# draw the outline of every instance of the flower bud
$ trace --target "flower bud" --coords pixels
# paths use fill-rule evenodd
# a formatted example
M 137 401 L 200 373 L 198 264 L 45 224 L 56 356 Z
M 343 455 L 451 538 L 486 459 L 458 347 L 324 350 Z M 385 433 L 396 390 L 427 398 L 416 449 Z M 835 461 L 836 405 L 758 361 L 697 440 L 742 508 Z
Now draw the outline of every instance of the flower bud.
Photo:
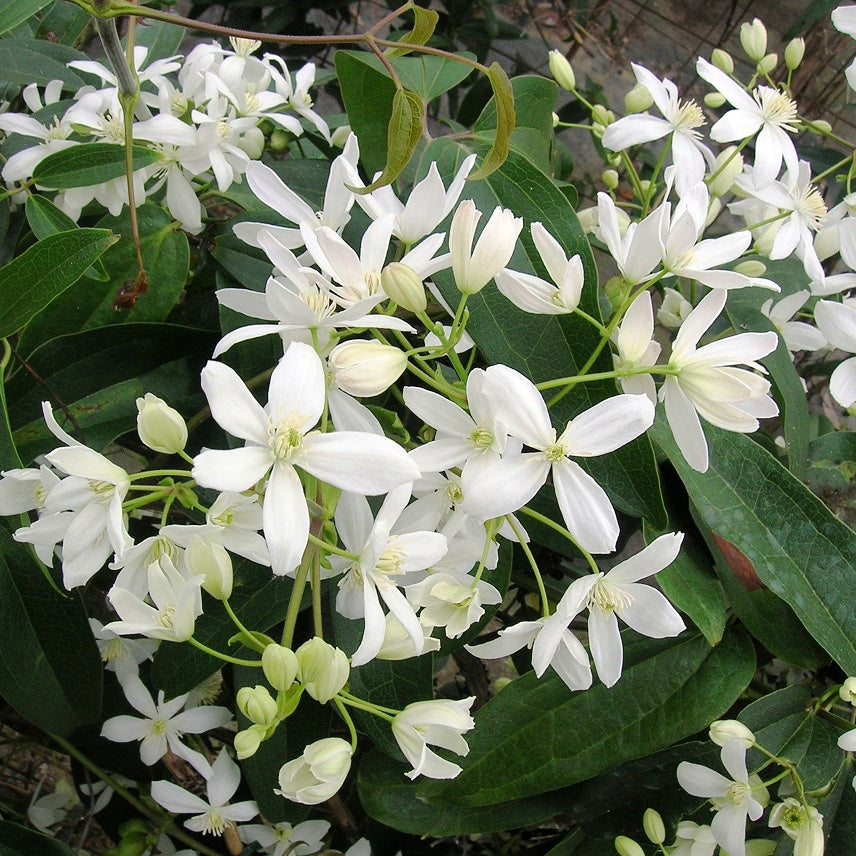
M 605 127 L 615 120 L 610 118 L 610 111 L 602 105 L 597 104 L 593 106 L 591 114 L 593 122 Z
M 767 33 L 764 24 L 756 17 L 752 23 L 743 23 L 740 28 L 739 36 L 742 48 L 749 58 L 756 62 L 760 62 L 766 53 L 767 41 Z
M 729 53 L 722 49 L 717 48 L 712 51 L 711 58 L 712 64 L 728 75 L 733 74 L 734 66 L 733 60 Z
M 651 181 L 646 179 L 639 182 L 639 186 L 643 194 L 649 194 L 651 187 Z
M 709 189 L 712 195 L 719 197 L 725 195 L 730 191 L 736 177 L 742 173 L 743 167 L 743 160 L 742 156 L 735 146 L 728 146 L 717 155 L 710 175 L 717 176 L 709 183 Z
M 136 405 L 138 410 L 137 429 L 141 440 L 149 449 L 166 454 L 174 454 L 184 449 L 188 435 L 187 428 L 184 420 L 178 412 L 152 393 L 147 393 L 144 398 L 136 398 Z
M 746 842 L 746 847 L 745 852 L 746 856 L 772 856 L 777 848 L 777 842 L 766 839 L 755 839 Z
M 328 363 L 333 373 L 336 385 L 349 394 L 360 397 L 369 397 L 377 395 L 386 390 L 403 372 L 407 364 L 407 357 L 400 348 L 373 340 L 352 339 L 335 346 L 328 357 Z
M 784 53 L 784 58 L 787 68 L 792 71 L 796 69 L 801 63 L 805 53 L 805 39 L 798 37 L 791 40 L 786 47 Z
M 653 103 L 653 99 L 649 90 L 638 82 L 624 97 L 624 101 L 625 107 L 628 113 L 640 113 L 648 109 Z
M 808 130 L 813 133 L 822 134 L 827 134 L 831 132 L 832 128 L 831 124 L 827 121 L 822 119 L 815 119 L 817 120 L 812 120 L 808 126 Z
M 276 128 L 271 132 L 269 145 L 272 152 L 281 152 L 285 151 L 293 138 L 289 132 L 282 128 Z
M 279 781 L 280 789 L 274 791 L 292 801 L 307 805 L 314 805 L 323 802 L 333 796 L 341 787 L 350 769 L 352 752 L 350 744 L 339 737 L 327 737 L 306 746 L 300 757 L 286 763 L 279 771 Z
M 212 541 L 206 541 L 195 535 L 191 540 L 185 552 L 185 563 L 193 575 L 202 575 L 206 578 L 202 584 L 202 588 L 218 600 L 226 600 L 231 596 L 233 583 L 233 568 L 230 556 L 226 549 L 219 543 Z
M 619 175 L 617 171 L 613 169 L 606 169 L 601 176 L 601 181 L 608 190 L 613 190 L 619 185 Z
M 661 305 L 657 313 L 657 321 L 665 327 L 674 328 L 679 327 L 693 309 L 692 305 L 681 293 L 674 289 L 666 287 Z
M 339 127 L 332 131 L 331 136 L 331 141 L 332 145 L 338 148 L 343 148 L 350 136 L 352 132 L 351 126 L 346 124 Z
M 412 268 L 405 264 L 397 262 L 392 262 L 383 269 L 381 276 L 381 284 L 384 292 L 391 300 L 406 310 L 413 312 L 423 312 L 427 306 L 427 300 L 423 282 Z
M 572 68 L 567 58 L 558 50 L 551 50 L 548 55 L 548 62 L 550 73 L 559 86 L 568 91 L 575 91 L 576 85 L 575 76 Z
M 238 732 L 235 735 L 233 743 L 238 759 L 243 760 L 255 754 L 264 738 L 267 730 L 264 725 L 255 724 L 246 729 Z
M 644 813 L 643 818 L 643 828 L 648 839 L 655 844 L 660 844 L 664 843 L 666 836 L 664 822 L 659 812 L 652 808 L 648 808 Z
M 267 727 L 273 722 L 277 715 L 277 702 L 271 695 L 267 688 L 261 685 L 256 685 L 252 687 L 246 686 L 238 690 L 236 699 L 239 710 L 253 723 Z
M 313 637 L 298 648 L 295 653 L 298 661 L 298 677 L 311 697 L 323 704 L 329 701 L 343 688 L 349 677 L 350 665 L 346 654 L 318 637 Z
M 729 742 L 733 740 L 740 740 L 741 744 L 747 747 L 751 747 L 755 741 L 755 737 L 752 731 L 738 721 L 733 719 L 729 720 L 718 720 L 713 722 L 710 727 L 709 736 L 712 741 L 718 746 L 723 747 Z
M 757 68 L 760 73 L 765 74 L 770 74 L 775 68 L 778 62 L 778 55 L 775 53 L 768 53 L 758 63 Z
M 558 127 L 561 122 L 561 120 L 559 116 L 556 112 L 552 112 L 551 115 L 552 122 L 552 126 L 554 129 Z
M 725 103 L 725 98 L 720 92 L 710 92 L 705 94 L 703 99 L 705 104 L 712 109 L 717 109 Z
M 276 644 L 268 644 L 262 654 L 262 667 L 266 678 L 273 688 L 280 691 L 287 691 L 292 685 L 297 675 L 298 669 L 298 661 L 294 652 L 289 648 Z
M 629 837 L 621 835 L 614 840 L 614 847 L 619 856 L 645 856 L 644 851 L 638 843 Z
M 750 278 L 762 277 L 766 273 L 767 269 L 766 265 L 759 260 L 747 260 L 738 264 L 734 267 L 734 271 Z
M 856 677 L 848 677 L 844 682 L 842 686 L 839 690 L 839 696 L 842 700 L 856 707 Z
M 265 138 L 261 129 L 257 127 L 253 127 L 246 130 L 237 140 L 237 144 L 251 159 L 256 160 L 260 159 L 264 151 L 265 143 Z

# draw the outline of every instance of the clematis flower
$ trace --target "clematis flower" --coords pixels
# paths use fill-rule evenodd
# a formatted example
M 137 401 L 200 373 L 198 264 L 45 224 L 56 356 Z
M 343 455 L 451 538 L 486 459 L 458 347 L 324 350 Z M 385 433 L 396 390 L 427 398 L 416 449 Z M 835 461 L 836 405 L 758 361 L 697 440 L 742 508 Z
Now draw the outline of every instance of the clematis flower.
M 228 432 L 247 441 L 245 447 L 229 450 L 203 450 L 195 459 L 192 476 L 202 486 L 228 491 L 244 491 L 268 476 L 263 507 L 263 527 L 275 575 L 289 574 L 298 566 L 309 535 L 309 513 L 296 466 L 336 487 L 364 494 L 379 494 L 419 477 L 418 469 L 402 448 L 389 439 L 372 434 L 348 431 L 327 433 L 312 430 L 324 409 L 325 381 L 321 360 L 310 346 L 297 342 L 291 344 L 271 376 L 267 408 L 261 407 L 232 368 L 210 361 L 202 371 L 202 382 L 214 419 Z
M 184 822 L 185 827 L 196 832 L 221 836 L 225 830 L 237 822 L 250 820 L 259 813 L 255 800 L 228 804 L 240 784 L 241 774 L 238 766 L 229 756 L 226 747 L 223 747 L 211 767 L 211 774 L 206 780 L 206 800 L 170 782 L 164 781 L 151 782 L 151 795 L 154 800 L 169 811 L 180 814 L 194 814 L 191 818 Z
M 759 417 L 774 416 L 779 410 L 769 394 L 770 383 L 755 372 L 764 370 L 754 361 L 770 353 L 778 346 L 778 336 L 775 332 L 737 334 L 697 348 L 698 341 L 720 314 L 727 298 L 725 290 L 714 290 L 704 297 L 683 323 L 673 344 L 668 366 L 675 372 L 667 376 L 659 392 L 660 400 L 664 403 L 666 416 L 677 444 L 687 462 L 696 470 L 703 472 L 708 468 L 708 450 L 699 416 L 724 429 L 744 433 L 757 431 Z M 743 363 L 756 371 L 735 367 Z
M 774 304 L 772 299 L 767 301 L 760 307 L 760 311 L 773 322 L 785 342 L 789 352 L 801 350 L 817 350 L 827 345 L 826 337 L 815 327 L 805 322 L 790 320 L 801 309 L 810 296 L 810 291 L 798 291 L 783 298 Z
M 619 212 L 610 196 L 604 193 L 598 193 L 598 230 L 623 279 L 630 285 L 635 285 L 650 279 L 654 268 L 661 262 L 662 248 L 659 240 L 662 227 L 662 219 L 666 209 L 662 205 L 655 209 L 638 223 L 631 223 L 623 230 L 619 217 Z
M 822 300 L 815 307 L 815 319 L 822 334 L 826 336 L 832 346 L 856 354 L 856 309 L 845 304 Z M 852 357 L 837 365 L 830 378 L 829 388 L 831 396 L 844 408 L 850 407 L 856 400 L 856 357 Z
M 635 371 L 654 366 L 660 353 L 661 347 L 653 338 L 653 309 L 649 291 L 643 291 L 632 303 L 612 337 L 618 351 L 613 356 L 614 368 L 618 371 Z M 643 394 L 654 404 L 656 400 L 656 388 L 652 375 L 643 372 L 618 377 L 623 392 L 631 394 Z
M 330 822 L 323 820 L 309 820 L 293 825 L 286 821 L 270 825 L 252 824 L 243 825 L 239 830 L 239 836 L 242 842 L 249 844 L 255 842 L 270 856 L 308 856 L 319 852 L 323 846 L 323 838 L 330 829 Z
M 721 751 L 722 764 L 732 778 L 728 779 L 720 773 L 698 764 L 681 762 L 677 769 L 677 776 L 680 786 L 691 795 L 710 799 L 717 812 L 710 826 L 717 843 L 732 856 L 745 856 L 745 828 L 747 816 L 753 820 L 758 820 L 763 812 L 763 805 L 766 801 L 766 791 L 763 787 L 750 782 L 746 767 L 746 746 L 738 739 L 726 744 Z
M 461 756 L 466 756 L 470 750 L 462 735 L 473 728 L 475 724 L 468 712 L 476 698 L 472 697 L 458 701 L 436 700 L 411 703 L 394 717 L 391 728 L 396 741 L 413 769 L 405 773 L 411 780 L 420 775 L 437 779 L 448 779 L 456 777 L 461 771 L 461 766 L 442 758 L 428 747 L 432 745 L 452 751 Z
M 307 805 L 317 805 L 335 795 L 344 783 L 350 769 L 353 751 L 349 742 L 337 737 L 327 737 L 305 746 L 301 756 L 284 764 L 279 771 L 279 782 L 280 788 L 273 791 L 292 801 Z

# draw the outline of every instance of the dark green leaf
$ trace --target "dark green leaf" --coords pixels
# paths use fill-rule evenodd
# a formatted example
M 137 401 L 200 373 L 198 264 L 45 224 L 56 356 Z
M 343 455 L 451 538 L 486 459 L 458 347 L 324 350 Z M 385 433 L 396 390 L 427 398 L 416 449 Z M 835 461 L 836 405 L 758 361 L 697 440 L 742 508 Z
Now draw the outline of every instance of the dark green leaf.
M 34 15 L 53 1 L 51 0 L 1 0 L 0 5 L 0 35 L 7 33 Z
M 183 27 L 163 21 L 148 20 L 145 27 L 136 28 L 135 44 L 147 47 L 148 51 L 144 68 L 150 65 L 157 60 L 167 58 L 177 54 L 187 30 Z
M 806 483 L 833 513 L 852 528 L 856 528 L 856 432 L 840 430 L 816 438 L 809 446 L 809 467 L 804 476 Z
M 450 783 L 421 785 L 420 792 L 427 800 L 444 804 L 487 805 L 542 793 L 588 779 L 626 761 L 655 752 L 702 729 L 729 708 L 750 681 L 756 665 L 749 637 L 741 633 L 727 633 L 718 647 L 711 649 L 701 636 L 685 633 L 676 640 L 639 640 L 626 647 L 626 664 L 621 679 L 612 689 L 598 683 L 585 692 L 573 694 L 554 673 L 538 681 L 532 672 L 511 683 L 476 714 L 476 728 L 469 738 L 470 754 L 460 761 L 464 771 Z
M 74 47 L 80 44 L 84 39 L 86 32 L 92 21 L 92 17 L 83 9 L 63 0 L 54 0 L 53 4 L 43 15 L 36 33 L 38 38 L 44 40 L 55 40 L 61 44 Z
M 41 856 L 76 856 L 76 852 L 67 845 L 57 839 L 19 825 L 10 821 L 2 820 L 0 824 L 0 856 L 33 856 L 37 854 Z
M 96 142 L 79 144 L 48 155 L 33 170 L 33 181 L 41 187 L 52 189 L 67 189 L 101 184 L 125 174 L 125 148 L 114 144 Z M 133 146 L 133 169 L 137 170 L 156 163 L 160 157 L 158 153 L 140 146 Z
M 37 243 L 0 270 L 0 338 L 7 337 L 21 328 L 65 290 L 79 279 L 95 260 L 119 239 L 105 229 L 77 229 L 52 235 Z
M 55 79 L 62 79 L 65 89 L 77 91 L 84 85 L 83 80 L 73 71 L 67 67 L 67 63 L 74 60 L 87 60 L 86 55 L 66 45 L 33 39 L 7 38 L 0 40 L 0 80 L 21 88 L 33 82 L 42 87 Z
M 0 695 L 24 717 L 38 728 L 67 737 L 79 726 L 95 721 L 100 714 L 103 672 L 100 656 L 83 606 L 75 592 L 63 598 L 50 584 L 30 548 L 14 541 L 6 528 L 0 526 Z
M 838 519 L 772 456 L 746 436 L 705 425 L 712 465 L 706 473 L 699 473 L 687 466 L 664 422 L 657 422 L 651 432 L 657 443 L 669 457 L 681 477 L 698 512 L 711 531 L 735 546 L 747 559 L 761 581 L 790 606 L 817 642 L 835 659 L 848 675 L 856 673 L 856 616 L 849 593 L 856 591 L 856 534 Z
M 824 818 L 824 831 L 827 837 L 825 856 L 851 856 L 853 849 L 853 843 L 856 839 L 856 792 L 851 784 L 854 772 L 852 759 L 847 758 L 843 764 L 835 787 L 829 797 L 819 804 L 819 810 Z

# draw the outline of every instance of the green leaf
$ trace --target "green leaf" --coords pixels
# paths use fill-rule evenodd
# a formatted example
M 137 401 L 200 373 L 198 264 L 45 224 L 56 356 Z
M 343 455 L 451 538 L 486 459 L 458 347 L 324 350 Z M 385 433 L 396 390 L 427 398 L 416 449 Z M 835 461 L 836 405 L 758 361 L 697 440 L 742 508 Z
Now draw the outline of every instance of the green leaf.
M 424 45 L 433 34 L 439 18 L 438 13 L 433 10 L 426 9 L 413 3 L 409 9 L 414 15 L 414 23 L 412 29 L 401 37 L 399 41 L 409 44 Z M 389 58 L 404 56 L 410 52 L 410 48 L 387 48 L 384 53 Z
M 51 585 L 29 547 L 15 542 L 5 527 L 0 526 L 0 695 L 26 719 L 38 728 L 67 737 L 79 726 L 96 721 L 100 714 L 103 672 L 100 656 L 83 606 L 76 592 L 63 598 Z
M 805 685 L 794 685 L 765 696 L 749 705 L 738 715 L 738 719 L 755 733 L 757 743 L 772 753 L 792 761 L 797 767 L 807 791 L 815 791 L 826 787 L 837 774 L 843 757 L 836 741 L 840 733 L 834 726 L 811 712 L 811 693 Z M 756 750 L 750 750 L 747 760 L 749 770 L 759 768 L 768 758 Z
M 0 5 L 0 34 L 4 34 L 15 28 L 51 3 L 53 0 L 1 0 Z
M 674 640 L 637 640 L 625 646 L 625 667 L 620 681 L 610 689 L 598 683 L 585 692 L 571 693 L 560 679 L 552 673 L 539 681 L 532 672 L 511 683 L 475 714 L 476 729 L 468 738 L 471 753 L 460 761 L 463 771 L 452 783 L 431 783 L 418 786 L 421 797 L 441 804 L 488 805 L 543 793 L 588 779 L 626 761 L 655 752 L 702 729 L 726 711 L 750 682 L 756 664 L 751 644 L 745 633 L 727 632 L 719 646 L 711 649 L 700 635 L 686 633 Z
M 31 83 L 44 86 L 54 79 L 61 79 L 65 89 L 77 91 L 84 85 L 84 81 L 66 65 L 73 60 L 88 60 L 86 55 L 66 45 L 33 39 L 15 38 L 0 39 L 0 80 L 21 88 Z
M 83 9 L 63 0 L 54 0 L 53 4 L 41 17 L 40 23 L 36 32 L 37 38 L 43 40 L 54 39 L 61 44 L 74 47 L 83 41 L 92 20 L 91 16 Z
M 505 364 L 529 376 L 535 383 L 576 374 L 601 339 L 593 326 L 575 316 L 536 316 L 519 310 L 490 284 L 469 299 L 467 332 L 473 337 L 489 363 Z M 498 204 L 512 209 L 528 223 L 538 221 L 557 239 L 569 257 L 579 253 L 583 263 L 585 280 L 579 308 L 599 319 L 597 273 L 591 250 L 571 205 L 560 190 L 524 156 L 511 151 L 503 166 L 481 183 L 468 182 L 464 195 L 473 199 L 480 210 L 489 212 Z M 627 514 L 646 518 L 654 528 L 663 532 L 668 522 L 660 490 L 658 470 L 650 442 L 645 435 L 609 455 L 579 460 L 580 465 L 606 490 L 614 504 Z M 551 417 L 559 432 L 573 416 L 617 392 L 614 381 L 581 383 L 551 409 Z M 466 155 L 466 150 L 455 141 L 440 139 L 431 143 L 421 157 L 420 172 L 427 171 L 429 162 L 436 161 L 441 175 L 448 181 Z M 528 229 L 524 229 L 517 250 L 507 266 L 512 269 L 547 276 Z M 460 296 L 449 272 L 440 272 L 433 278 L 451 305 L 456 305 Z M 610 370 L 613 363 L 605 350 L 592 367 L 592 371 Z
M 514 93 L 511 84 L 505 72 L 497 61 L 490 66 L 488 76 L 493 93 L 496 113 L 496 131 L 492 145 L 478 169 L 469 176 L 470 181 L 484 179 L 498 169 L 505 161 L 508 156 L 511 136 L 516 124 Z
M 286 577 L 273 577 L 270 570 L 243 559 L 238 559 L 234 565 L 235 584 L 230 604 L 244 625 L 263 632 L 282 620 L 288 607 L 293 581 Z M 187 644 L 165 644 L 160 646 L 155 655 L 152 668 L 152 682 L 169 697 L 187 692 L 219 669 L 223 662 Z M 206 598 L 205 612 L 197 619 L 194 638 L 215 650 L 234 655 L 234 649 L 229 650 L 228 640 L 235 634 L 236 628 L 220 604 Z M 260 667 L 257 671 L 259 682 L 263 676 Z M 254 654 L 247 659 L 257 659 Z
M 136 29 L 135 40 L 136 44 L 147 47 L 148 51 L 144 68 L 150 66 L 154 61 L 170 57 L 178 53 L 186 32 L 186 28 L 164 21 L 148 20 L 145 26 Z
M 381 174 L 370 184 L 362 188 L 350 188 L 356 193 L 364 195 L 393 182 L 407 165 L 421 136 L 424 120 L 424 111 L 422 101 L 418 95 L 405 89 L 397 89 L 392 101 L 392 109 L 388 127 L 387 144 L 387 161 Z
M 77 281 L 96 259 L 119 239 L 104 229 L 77 229 L 49 236 L 31 247 L 0 270 L 0 338 L 5 338 L 20 329 L 59 295 Z
M 844 762 L 833 792 L 819 804 L 819 810 L 824 818 L 824 831 L 827 837 L 825 856 L 851 856 L 856 835 L 856 791 L 851 785 L 854 770 L 852 759 L 848 759 Z
M 41 240 L 50 235 L 60 232 L 76 230 L 77 226 L 74 220 L 45 197 L 37 194 L 32 194 L 27 197 L 25 210 L 28 223 L 37 239 Z M 108 276 L 100 260 L 96 262 L 83 274 L 99 281 L 106 281 Z
M 83 143 L 53 153 L 44 158 L 33 170 L 33 182 L 44 188 L 55 189 L 64 189 L 96 185 L 125 175 L 125 148 L 114 144 L 95 142 L 97 143 Z M 140 146 L 133 146 L 133 169 L 137 170 L 159 162 L 160 156 L 157 152 Z
M 422 836 L 444 836 L 493 832 L 516 828 L 543 821 L 564 811 L 567 807 L 567 795 L 561 790 L 524 799 L 495 805 L 472 807 L 467 806 L 430 804 L 420 798 L 417 787 L 404 776 L 405 766 L 385 756 L 378 750 L 373 750 L 365 756 L 360 764 L 357 785 L 360 800 L 365 811 L 376 820 L 398 830 Z
M 658 421 L 650 432 L 660 447 L 670 458 L 707 528 L 735 546 L 748 559 L 761 581 L 790 606 L 817 642 L 835 659 L 847 674 L 856 674 L 856 614 L 849 599 L 841 593 L 856 591 L 856 534 L 834 516 L 808 489 L 763 449 L 746 436 L 704 425 L 710 451 L 710 470 L 700 474 L 686 464 L 664 422 Z
M 32 856 L 37 853 L 41 856 L 76 856 L 76 852 L 67 845 L 55 838 L 6 820 L 1 820 L 0 825 L 0 852 L 3 856 Z
M 812 490 L 836 516 L 852 528 L 856 528 L 856 432 L 840 430 L 816 438 L 809 446 L 809 467 L 805 473 L 804 480 Z

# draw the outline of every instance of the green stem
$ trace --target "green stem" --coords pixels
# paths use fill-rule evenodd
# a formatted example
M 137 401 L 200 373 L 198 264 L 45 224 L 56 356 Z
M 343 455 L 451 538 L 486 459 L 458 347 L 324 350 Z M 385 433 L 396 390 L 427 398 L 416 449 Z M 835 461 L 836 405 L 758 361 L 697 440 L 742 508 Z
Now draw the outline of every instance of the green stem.
M 358 741 L 357 734 L 354 723 L 343 702 L 340 698 L 334 696 L 333 701 L 346 724 L 350 733 L 352 754 L 356 752 Z
M 504 516 L 518 540 L 519 545 L 523 551 L 533 572 L 539 592 L 541 601 L 541 610 L 543 617 L 547 618 L 550 616 L 548 599 L 545 586 L 539 569 L 536 561 L 524 538 L 524 534 L 522 529 L 511 514 Z
M 281 641 L 283 647 L 292 648 L 294 633 L 311 564 L 311 554 L 317 549 L 314 545 L 306 549 L 296 573 L 287 611 Z
M 191 645 L 215 658 L 237 665 L 249 667 L 262 667 L 261 660 L 248 660 L 235 657 L 215 650 L 197 640 L 191 636 L 187 640 Z
M 390 708 L 386 708 L 363 700 L 348 693 L 340 692 L 336 698 L 345 704 L 372 714 L 391 722 L 400 711 Z
M 241 621 L 232 609 L 228 599 L 223 599 L 221 603 L 232 621 L 244 637 L 245 645 L 263 654 L 265 646 L 257 640 L 253 634 Z
M 358 560 L 359 556 L 342 549 L 314 535 L 310 531 L 309 538 L 309 542 L 314 545 L 327 552 L 335 554 L 354 562 Z
M 527 506 L 524 506 L 518 511 L 547 526 L 563 536 L 579 550 L 589 565 L 593 573 L 598 573 L 600 572 L 591 554 L 585 550 L 568 530 L 548 517 Z

